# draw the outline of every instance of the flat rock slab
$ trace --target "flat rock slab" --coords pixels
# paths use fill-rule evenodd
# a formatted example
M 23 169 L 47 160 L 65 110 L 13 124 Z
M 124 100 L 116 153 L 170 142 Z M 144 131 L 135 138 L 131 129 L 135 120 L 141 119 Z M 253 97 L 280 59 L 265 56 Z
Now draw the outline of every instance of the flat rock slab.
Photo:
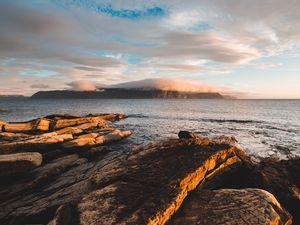
M 84 197 L 78 204 L 78 208 L 80 224 L 165 224 L 178 209 L 190 191 L 194 190 L 200 183 L 225 169 L 235 168 L 242 164 L 246 158 L 243 151 L 237 148 L 224 144 L 218 144 L 207 139 L 195 138 L 197 139 L 190 139 L 172 140 L 149 146 L 142 150 L 132 153 L 122 167 L 117 168 L 110 174 L 103 174 L 99 173 L 94 176 L 93 181 L 98 188 L 94 191 Z
M 17 173 L 23 173 L 41 165 L 42 161 L 42 156 L 40 153 L 34 152 L 28 152 L 24 153 L 8 154 L 0 155 L 0 176 L 6 176 Z
M 41 152 L 49 149 L 60 148 L 65 148 L 90 147 L 106 143 L 120 140 L 131 135 L 131 131 L 121 131 L 107 127 L 109 122 L 119 120 L 127 117 L 126 115 L 120 114 L 91 114 L 82 117 L 66 114 L 54 114 L 43 118 L 39 118 L 31 121 L 18 123 L 10 123 L 0 122 L 0 154 L 13 153 L 27 151 L 36 151 Z M 90 133 L 96 133 L 97 135 L 91 138 L 80 138 L 84 135 L 86 136 Z
M 202 225 L 227 225 L 237 224 L 240 225 L 287 225 L 292 224 L 292 216 L 284 209 L 283 209 L 274 196 L 268 192 L 261 189 L 252 189 L 231 189 L 205 190 L 197 189 L 190 195 L 188 197 L 183 204 L 179 212 L 168 224 L 173 225 L 182 225 L 186 224 L 193 225 L 201 224 Z

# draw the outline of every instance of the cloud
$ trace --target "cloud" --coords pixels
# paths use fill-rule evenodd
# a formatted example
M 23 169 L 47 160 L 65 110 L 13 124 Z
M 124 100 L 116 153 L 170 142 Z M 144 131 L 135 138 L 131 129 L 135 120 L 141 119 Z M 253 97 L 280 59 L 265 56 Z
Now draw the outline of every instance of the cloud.
M 31 88 L 42 89 L 46 89 L 50 88 L 50 86 L 42 83 L 35 83 L 30 86 Z
M 153 89 L 169 91 L 193 92 L 221 92 L 224 90 L 220 87 L 207 85 L 187 80 L 179 79 L 163 78 L 160 78 L 156 79 L 148 79 L 136 81 L 122 83 L 110 86 L 110 87 L 117 88 L 139 89 Z
M 36 74 L 43 70 L 53 71 L 56 76 L 42 78 L 41 82 L 46 84 L 50 83 L 51 87 L 61 87 L 72 81 L 90 80 L 95 83 L 104 83 L 108 84 L 149 78 L 182 77 L 194 78 L 208 76 L 212 74 L 226 74 L 238 73 L 241 68 L 250 68 L 252 64 L 260 63 L 262 69 L 272 68 L 267 62 L 276 65 L 280 62 L 265 59 L 281 55 L 285 57 L 300 50 L 300 16 L 299 12 L 300 0 L 272 0 L 258 1 L 240 0 L 238 4 L 233 4 L 229 1 L 209 0 L 188 0 L 184 1 L 176 0 L 126 1 L 105 0 L 101 1 L 95 0 L 12 1 L 2 0 L 0 4 L 0 69 L 1 82 L 0 87 L 22 87 L 22 83 L 18 81 L 8 82 L 8 76 L 16 75 L 20 79 L 27 80 L 26 87 L 26 94 L 33 90 L 28 87 L 36 83 L 36 79 L 28 71 L 32 71 Z M 223 76 L 220 80 L 214 79 L 216 84 L 227 84 Z M 200 62 L 192 65 L 186 61 Z
M 100 85 L 90 81 L 85 81 L 81 80 L 79 81 L 73 81 L 69 83 L 66 83 L 66 84 L 71 90 L 80 91 L 94 91 L 98 89 L 98 88 L 102 86 L 103 85 Z

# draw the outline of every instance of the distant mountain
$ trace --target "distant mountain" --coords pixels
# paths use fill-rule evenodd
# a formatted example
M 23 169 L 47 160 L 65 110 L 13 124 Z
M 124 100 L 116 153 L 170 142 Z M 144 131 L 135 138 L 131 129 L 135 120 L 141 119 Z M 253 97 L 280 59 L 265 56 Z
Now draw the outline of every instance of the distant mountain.
M 98 99 L 96 98 L 103 99 L 223 99 L 224 97 L 220 93 L 212 92 L 184 92 L 172 91 L 156 90 L 134 89 L 112 88 L 108 88 L 103 90 L 95 91 L 73 91 L 67 90 L 45 91 L 40 91 L 32 95 L 31 98 L 40 99 Z

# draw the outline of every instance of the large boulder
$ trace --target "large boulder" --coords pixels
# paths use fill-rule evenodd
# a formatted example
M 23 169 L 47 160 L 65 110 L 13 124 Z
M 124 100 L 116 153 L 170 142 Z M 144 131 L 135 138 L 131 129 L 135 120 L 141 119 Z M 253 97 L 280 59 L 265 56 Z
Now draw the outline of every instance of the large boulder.
M 23 173 L 36 167 L 40 166 L 42 162 L 42 156 L 40 153 L 34 152 L 24 152 L 26 153 L 6 154 L 0 155 L 0 175 L 3 176 L 7 176 L 18 173 Z
M 195 225 L 199 224 L 204 225 L 212 225 L 210 224 L 219 225 L 227 224 L 252 225 L 288 225 L 292 224 L 292 217 L 280 204 L 273 195 L 268 192 L 261 189 L 230 189 L 206 190 L 196 189 L 185 201 L 176 216 L 171 220 L 170 225 L 180 225 L 184 224 Z
M 149 146 L 144 149 L 132 153 L 122 167 L 113 169 L 111 174 L 98 173 L 93 179 L 95 186 L 99 188 L 84 197 L 78 205 L 79 219 L 81 224 L 164 224 L 175 214 L 190 191 L 194 190 L 198 185 L 205 181 L 207 177 L 211 177 L 225 169 L 237 168 L 242 165 L 247 158 L 242 150 L 228 145 L 214 143 L 208 139 L 194 138 L 196 139 L 189 139 L 173 140 Z

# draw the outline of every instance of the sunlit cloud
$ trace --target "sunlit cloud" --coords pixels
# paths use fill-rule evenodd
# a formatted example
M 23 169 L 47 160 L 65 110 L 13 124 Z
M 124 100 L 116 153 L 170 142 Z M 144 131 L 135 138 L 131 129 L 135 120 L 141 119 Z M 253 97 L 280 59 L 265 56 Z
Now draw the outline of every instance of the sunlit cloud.
M 295 77 L 300 70 L 293 59 L 299 59 L 300 45 L 300 2 L 296 0 L 251 1 L 242 0 L 236 5 L 227 1 L 207 0 L 196 1 L 192 0 L 183 1 L 175 0 L 148 1 L 72 0 L 33 1 L 3 0 L 0 4 L 0 89 L 10 93 L 22 92 L 28 95 L 38 90 L 36 84 L 40 83 L 49 85 L 49 89 L 64 89 L 70 82 L 84 81 L 109 85 L 129 81 L 158 78 L 179 78 L 198 79 L 210 82 L 214 82 L 216 86 L 224 86 L 228 83 L 235 83 L 234 89 L 240 90 L 244 83 L 252 83 L 252 91 L 262 96 L 264 88 L 260 86 L 266 71 L 274 73 L 272 79 L 281 79 L 276 70 L 293 68 L 292 72 L 280 74 L 285 77 Z M 261 73 L 256 82 L 248 82 L 255 77 L 251 73 Z M 218 74 L 220 79 L 210 78 Z M 290 90 L 297 95 L 299 91 Z M 13 82 L 9 77 L 16 77 Z

